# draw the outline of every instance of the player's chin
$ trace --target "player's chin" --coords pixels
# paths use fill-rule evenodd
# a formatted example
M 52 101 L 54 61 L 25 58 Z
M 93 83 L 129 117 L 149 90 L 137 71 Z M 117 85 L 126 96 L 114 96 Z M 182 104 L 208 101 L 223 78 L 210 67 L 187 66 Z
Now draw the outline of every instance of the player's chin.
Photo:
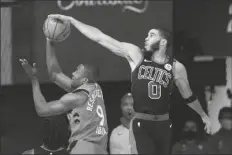
M 144 45 L 144 49 L 147 51 L 144 52 L 148 51 L 148 49 L 147 45 Z
M 143 52 L 151 52 L 152 51 L 150 47 L 148 46 L 144 46 L 145 51 Z

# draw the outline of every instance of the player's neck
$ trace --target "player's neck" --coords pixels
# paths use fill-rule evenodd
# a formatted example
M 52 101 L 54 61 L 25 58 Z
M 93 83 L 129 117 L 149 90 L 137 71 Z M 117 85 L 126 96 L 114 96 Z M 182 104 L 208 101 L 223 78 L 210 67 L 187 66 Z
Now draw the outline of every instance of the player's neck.
M 122 125 L 129 129 L 130 120 L 126 119 L 125 117 L 121 117 L 120 120 Z
M 165 63 L 167 59 L 166 51 L 164 49 L 160 49 L 158 50 L 153 52 L 152 59 L 154 61 L 158 63 Z

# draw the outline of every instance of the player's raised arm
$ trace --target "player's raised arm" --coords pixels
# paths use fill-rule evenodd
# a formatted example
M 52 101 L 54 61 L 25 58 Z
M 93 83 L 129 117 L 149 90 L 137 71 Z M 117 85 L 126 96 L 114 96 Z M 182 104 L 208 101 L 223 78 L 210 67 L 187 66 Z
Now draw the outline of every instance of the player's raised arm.
M 77 28 L 80 32 L 88 38 L 98 43 L 104 47 L 108 49 L 117 55 L 126 58 L 129 62 L 132 69 L 133 69 L 135 64 L 136 66 L 140 61 L 142 58 L 142 54 L 140 48 L 130 43 L 121 42 L 105 34 L 97 28 L 83 23 L 69 16 L 59 15 L 49 15 L 49 17 L 54 18 L 58 18 L 61 20 L 69 20 L 73 26 Z
M 184 66 L 184 65 L 177 61 L 176 60 L 174 67 L 174 75 L 175 83 L 178 88 L 180 93 L 185 100 L 189 107 L 196 111 L 201 117 L 203 121 L 206 125 L 206 128 L 207 132 L 210 132 L 210 123 L 209 119 L 207 115 L 202 108 L 202 107 L 197 97 L 192 91 L 190 87 L 188 79 L 186 70 Z
M 37 114 L 41 117 L 46 117 L 50 116 L 59 115 L 71 110 L 77 107 L 81 106 L 87 101 L 88 97 L 85 92 L 80 92 L 75 94 L 71 93 L 66 94 L 63 96 L 58 100 L 47 102 L 46 101 L 43 96 L 38 86 L 39 85 L 38 82 L 35 81 L 32 82 L 33 88 L 33 94 L 34 102 L 36 109 Z
M 81 90 L 75 93 L 70 93 L 66 94 L 63 96 L 58 100 L 47 102 L 41 91 L 39 82 L 37 76 L 36 77 L 37 70 L 34 62 L 33 67 L 30 65 L 29 65 L 26 59 L 22 59 L 18 60 L 20 61 L 23 68 L 31 81 L 32 85 L 33 97 L 34 102 L 36 111 L 39 116 L 44 117 L 50 116 L 59 115 L 66 112 L 79 106 L 82 106 L 87 101 L 89 97 L 87 93 L 86 92 Z
M 56 59 L 55 48 L 55 42 L 53 42 L 47 39 L 46 52 L 46 61 L 48 72 L 49 78 L 56 84 L 60 87 L 67 91 L 67 92 L 71 92 L 73 90 L 71 86 L 71 79 L 63 73 L 58 62 L 57 57 Z

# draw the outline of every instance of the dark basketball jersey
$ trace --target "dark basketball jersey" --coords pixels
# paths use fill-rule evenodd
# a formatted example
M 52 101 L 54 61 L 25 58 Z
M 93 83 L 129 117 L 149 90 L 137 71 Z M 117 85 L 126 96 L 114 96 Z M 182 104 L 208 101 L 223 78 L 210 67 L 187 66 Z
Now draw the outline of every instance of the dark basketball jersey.
M 98 144 L 104 148 L 105 150 L 107 146 L 107 141 L 108 129 L 106 113 L 102 90 L 98 84 L 85 84 L 74 91 L 73 93 L 75 93 L 79 91 L 83 91 L 87 93 L 89 97 L 89 98 L 86 102 L 82 107 L 78 107 L 74 109 L 70 112 L 67 114 L 69 120 L 71 132 L 71 135 L 69 141 L 70 143 L 76 140 L 84 140 Z M 90 85 L 94 85 L 95 88 L 90 90 L 89 87 Z
M 169 99 L 173 77 L 172 68 L 173 61 L 171 58 L 167 63 L 163 64 L 159 64 L 154 62 L 154 61 L 143 59 L 142 61 L 136 68 L 132 73 L 132 78 L 131 76 L 132 83 L 132 87 L 131 89 L 134 100 L 134 110 L 137 112 L 145 113 L 150 114 L 157 114 L 155 115 L 163 114 L 167 113 L 169 110 Z

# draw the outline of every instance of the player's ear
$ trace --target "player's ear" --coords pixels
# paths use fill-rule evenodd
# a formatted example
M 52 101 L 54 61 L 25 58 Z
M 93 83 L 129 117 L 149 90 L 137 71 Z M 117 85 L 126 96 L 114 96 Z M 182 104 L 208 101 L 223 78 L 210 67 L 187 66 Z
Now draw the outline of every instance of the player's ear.
M 165 39 L 161 39 L 160 41 L 160 45 L 164 46 L 165 45 L 167 44 L 167 40 Z
M 83 78 L 82 81 L 82 83 L 87 83 L 88 82 L 88 78 Z

